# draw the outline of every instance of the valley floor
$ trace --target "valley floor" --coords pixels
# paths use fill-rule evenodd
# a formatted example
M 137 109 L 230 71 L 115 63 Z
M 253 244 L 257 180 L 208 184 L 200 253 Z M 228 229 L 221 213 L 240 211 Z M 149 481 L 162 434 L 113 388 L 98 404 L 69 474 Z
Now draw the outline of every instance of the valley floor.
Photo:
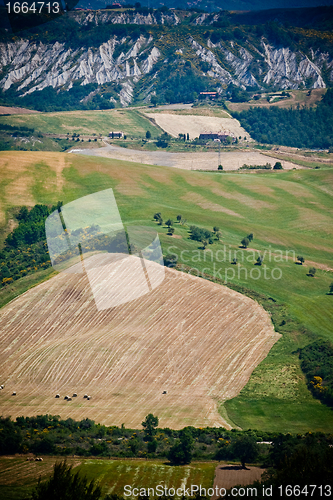
M 250 165 L 264 165 L 271 162 L 272 168 L 276 161 L 279 161 L 278 157 L 268 156 L 258 152 L 249 150 L 250 151 L 221 152 L 219 156 L 219 152 L 187 153 L 174 153 L 162 151 L 141 151 L 134 149 L 120 147 L 105 143 L 105 147 L 97 149 L 84 149 L 79 146 L 73 148 L 68 152 L 71 153 L 122 160 L 151 165 L 167 166 L 187 170 L 217 170 L 218 165 L 221 163 L 224 170 L 228 171 L 237 170 L 245 164 Z M 302 167 L 289 161 L 283 161 L 283 170 L 289 170 Z

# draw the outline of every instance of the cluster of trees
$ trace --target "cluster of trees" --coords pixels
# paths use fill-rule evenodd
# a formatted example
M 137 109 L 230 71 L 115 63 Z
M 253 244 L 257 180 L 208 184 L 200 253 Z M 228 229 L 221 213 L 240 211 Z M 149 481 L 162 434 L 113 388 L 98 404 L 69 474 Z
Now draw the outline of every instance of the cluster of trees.
M 190 238 L 195 241 L 198 241 L 202 243 L 204 248 L 205 249 L 208 244 L 213 244 L 214 242 L 214 238 L 215 236 L 215 240 L 219 241 L 221 236 L 221 232 L 219 227 L 218 226 L 214 226 L 213 228 L 213 232 L 209 230 L 192 225 L 190 227 Z
M 247 248 L 249 244 L 253 239 L 253 233 L 251 233 L 245 237 L 241 240 L 241 245 L 244 247 L 242 248 Z
M 328 148 L 333 146 L 333 123 L 332 119 L 333 105 L 333 89 L 328 89 L 321 102 L 314 108 L 309 109 L 305 108 L 288 109 L 275 107 L 267 108 L 260 107 L 254 108 L 238 113 L 234 113 L 234 117 L 238 119 L 243 127 L 249 132 L 254 139 L 261 143 L 278 144 L 302 148 Z
M 333 345 L 328 341 L 319 340 L 299 350 L 299 356 L 301 363 L 301 367 L 306 376 L 309 389 L 310 389 L 315 396 L 329 406 L 333 406 Z
M 50 259 L 47 247 L 45 231 L 45 220 L 51 213 L 62 205 L 62 202 L 58 202 L 56 206 L 49 206 L 38 204 L 33 207 L 30 211 L 26 206 L 21 207 L 16 215 L 19 225 L 7 236 L 4 246 L 0 252 L 0 283 L 3 286 L 12 282 L 28 274 L 32 274 L 41 269 L 45 269 L 51 265 Z
M 171 235 L 173 234 L 175 230 L 173 226 L 174 223 L 172 219 L 170 218 L 166 220 L 165 224 L 168 228 L 168 234 Z M 163 220 L 162 216 L 160 212 L 156 213 L 155 213 L 153 217 L 154 219 L 158 224 L 159 225 L 163 225 Z M 178 215 L 177 215 L 176 219 L 179 224 L 183 224 L 187 221 L 185 220 L 184 220 L 180 214 Z
M 333 471 L 333 449 L 326 440 L 325 435 L 321 433 L 309 433 L 304 436 L 281 435 L 273 440 L 273 445 L 269 454 L 267 464 L 269 468 L 263 475 L 261 481 L 254 482 L 251 486 L 256 488 L 256 498 L 261 500 L 269 497 L 273 499 L 306 497 L 319 498 L 326 496 L 331 496 Z M 237 498 L 244 498 L 243 491 L 248 491 L 245 485 L 245 490 L 238 490 L 238 494 L 231 494 L 231 490 L 227 491 L 227 496 L 233 496 Z

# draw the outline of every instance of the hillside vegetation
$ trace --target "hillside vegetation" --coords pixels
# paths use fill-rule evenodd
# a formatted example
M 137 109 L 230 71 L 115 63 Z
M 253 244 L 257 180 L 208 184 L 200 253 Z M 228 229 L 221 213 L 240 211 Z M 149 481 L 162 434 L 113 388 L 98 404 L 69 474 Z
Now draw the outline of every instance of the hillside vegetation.
M 254 23 L 251 15 L 222 12 L 212 14 L 181 10 L 167 11 L 137 7 L 118 11 L 70 12 L 48 24 L 47 30 L 42 26 L 25 30 L 14 36 L 4 30 L 0 42 L 4 56 L 0 58 L 0 103 L 47 111 L 85 109 L 109 109 L 130 104 L 194 102 L 201 91 L 218 91 L 220 100 L 247 101 L 256 92 L 261 90 L 272 91 L 289 89 L 322 88 L 332 85 L 331 65 L 333 56 L 331 31 L 308 21 L 302 23 L 294 14 L 289 22 L 278 22 L 275 14 L 258 16 L 258 22 Z M 24 46 L 25 58 L 19 56 Z M 37 65 L 31 75 L 31 64 Z M 331 8 L 325 13 L 331 17 Z M 34 57 L 37 50 L 38 62 Z
M 254 139 L 262 143 L 276 144 L 300 148 L 328 148 L 333 146 L 333 89 L 328 89 L 321 101 L 316 108 L 305 109 L 305 108 L 283 109 L 275 107 L 266 108 L 256 107 L 240 113 L 233 113 L 235 118 L 237 118 Z

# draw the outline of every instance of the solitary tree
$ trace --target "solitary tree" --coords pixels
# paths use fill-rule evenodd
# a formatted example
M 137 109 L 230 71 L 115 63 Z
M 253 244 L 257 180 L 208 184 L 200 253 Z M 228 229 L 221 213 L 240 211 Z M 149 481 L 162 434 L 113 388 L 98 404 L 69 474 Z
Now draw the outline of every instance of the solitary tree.
M 258 446 L 255 439 L 253 437 L 245 435 L 239 438 L 233 443 L 232 448 L 233 453 L 235 457 L 239 458 L 241 462 L 244 469 L 246 468 L 245 463 L 253 461 L 257 457 L 258 453 Z
M 173 225 L 173 221 L 170 219 L 168 219 L 165 224 L 169 227 L 171 227 Z
M 332 294 L 333 294 L 333 282 L 332 282 L 329 287 L 329 293 Z
M 187 141 L 189 141 L 190 137 L 189 138 L 189 133 L 187 133 Z
M 253 240 L 253 233 L 251 233 L 246 237 L 248 238 L 250 242 Z
M 163 225 L 163 220 L 161 216 L 158 220 L 158 225 Z
M 297 256 L 297 259 L 301 265 L 304 263 L 304 259 L 303 256 Z
M 247 248 L 249 244 L 249 239 L 246 237 L 242 239 L 241 243 L 244 248 Z
M 310 269 L 309 267 L 309 271 L 308 274 L 313 277 L 314 276 L 316 272 L 316 268 L 312 267 Z
M 57 500 L 61 499 L 72 500 L 99 500 L 101 497 L 101 488 L 95 484 L 95 481 L 88 482 L 87 478 L 78 472 L 74 474 L 72 472 L 72 466 L 68 466 L 65 459 L 63 462 L 57 463 L 54 465 L 53 474 L 49 480 L 42 482 L 40 477 L 36 488 L 32 493 L 31 500 Z
M 151 132 L 148 130 L 147 129 L 146 135 L 146 139 L 148 139 L 148 141 L 151 137 Z
M 158 422 L 158 417 L 150 413 L 146 417 L 144 421 L 140 424 L 144 427 L 144 431 L 146 438 L 151 441 L 153 437 L 156 432 L 156 427 L 158 426 L 159 420 Z
M 157 222 L 161 217 L 161 213 L 155 213 L 153 217 Z
M 168 232 L 169 235 L 173 235 L 175 231 L 174 227 L 169 227 Z
M 223 166 L 221 165 L 222 164 L 218 165 L 218 170 L 222 171 L 223 170 Z
M 283 169 L 281 162 L 276 162 L 273 168 L 273 169 L 278 170 Z
M 176 217 L 178 222 L 180 223 L 181 219 L 182 221 L 182 216 L 181 215 L 177 215 L 177 217 Z
M 156 95 L 152 95 L 151 98 L 151 103 L 155 108 L 158 102 L 158 99 Z
M 261 266 L 263 261 L 263 257 L 262 256 L 258 256 L 256 263 L 256 265 L 257 265 Z
M 236 257 L 232 260 L 231 264 L 236 265 L 237 263 L 237 258 Z

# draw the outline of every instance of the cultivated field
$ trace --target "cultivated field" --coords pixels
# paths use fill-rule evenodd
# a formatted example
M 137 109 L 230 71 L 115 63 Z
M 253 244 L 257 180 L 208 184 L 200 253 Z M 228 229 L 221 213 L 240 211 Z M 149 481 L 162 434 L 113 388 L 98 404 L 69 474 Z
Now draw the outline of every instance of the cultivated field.
M 34 114 L 39 113 L 39 111 L 31 110 L 29 109 L 16 107 L 0 106 L 0 115 L 9 114 Z
M 157 125 L 173 137 L 178 137 L 178 133 L 188 133 L 191 140 L 199 137 L 200 133 L 207 132 L 216 132 L 223 131 L 237 137 L 247 137 L 247 140 L 251 140 L 250 136 L 241 126 L 238 120 L 229 117 L 225 118 L 213 116 L 205 116 L 194 114 L 176 114 L 172 112 L 161 112 L 159 113 L 145 113 L 145 115 L 155 121 Z
M 265 357 L 279 336 L 274 330 L 268 314 L 254 301 L 227 288 L 169 269 L 164 282 L 149 294 L 126 304 L 98 312 L 86 276 L 61 274 L 27 292 L 1 309 L 0 323 L 2 354 L 0 354 L 1 382 L 6 388 L 0 392 L 2 414 L 13 416 L 42 414 L 49 413 L 79 419 L 87 417 L 108 425 L 124 423 L 131 428 L 137 428 L 148 413 L 158 414 L 161 427 L 181 428 L 186 425 L 230 427 L 218 413 L 217 402 L 234 397 L 246 383 L 255 366 Z M 65 395 L 72 396 L 75 391 L 79 396 L 68 402 L 63 399 Z M 84 394 L 91 395 L 92 401 L 83 400 Z M 61 399 L 54 399 L 57 393 L 61 394 Z
M 255 481 L 260 481 L 260 479 L 265 470 L 258 467 L 248 466 L 245 470 L 239 465 L 229 465 L 222 463 L 217 466 L 215 470 L 214 487 L 215 490 L 216 486 L 220 489 L 222 488 L 229 489 L 235 486 L 242 486 L 251 485 Z M 214 494 L 211 498 L 211 500 L 216 500 L 220 497 Z
M 174 467 L 166 466 L 162 461 L 132 460 L 118 460 L 75 458 L 67 457 L 67 463 L 73 466 L 73 472 L 79 471 L 90 480 L 94 479 L 101 486 L 103 495 L 114 493 L 123 496 L 125 484 L 133 487 L 154 488 L 161 483 L 169 488 L 178 488 L 195 484 L 207 489 L 213 486 L 216 462 L 200 463 L 193 462 L 189 465 Z M 42 462 L 28 462 L 25 457 L 0 457 L 0 497 L 9 500 L 18 500 L 26 498 L 36 484 L 40 475 L 44 479 L 51 475 L 54 463 L 60 458 L 44 456 Z
M 148 151 L 125 148 L 110 145 L 97 149 L 82 150 L 80 146 L 74 146 L 70 152 L 92 156 L 102 157 L 153 165 L 167 166 L 187 170 L 217 170 L 218 165 L 221 163 L 225 171 L 237 170 L 245 164 L 250 165 L 264 165 L 269 162 L 273 167 L 276 161 L 280 161 L 278 157 L 270 156 L 254 151 L 222 152 L 210 152 L 174 153 L 162 151 Z M 302 167 L 287 160 L 288 161 L 282 161 L 283 169 L 288 170 Z

